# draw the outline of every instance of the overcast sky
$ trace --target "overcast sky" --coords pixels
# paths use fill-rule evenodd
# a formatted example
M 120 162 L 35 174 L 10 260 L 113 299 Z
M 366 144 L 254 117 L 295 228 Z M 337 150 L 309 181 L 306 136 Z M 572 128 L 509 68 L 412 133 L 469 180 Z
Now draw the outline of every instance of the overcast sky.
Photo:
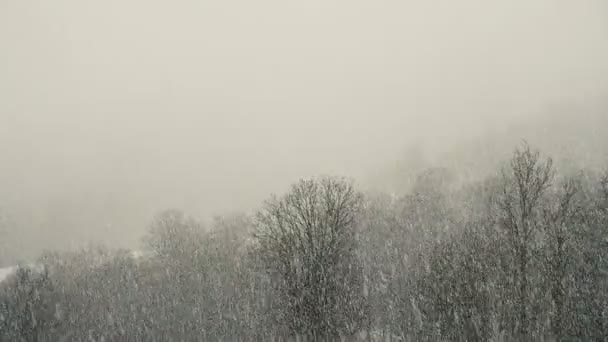
M 417 140 L 438 145 L 475 134 L 493 120 L 505 121 L 534 114 L 555 101 L 594 101 L 608 94 L 608 2 L 601 0 L 339 0 L 197 0 L 52 0 L 0 0 L 0 204 L 25 217 L 51 237 L 77 228 L 84 239 L 119 233 L 126 239 L 134 239 L 153 212 L 169 207 L 181 208 L 200 216 L 254 207 L 271 192 L 281 191 L 296 178 L 320 174 L 342 174 L 358 178 L 398 157 L 408 143 Z

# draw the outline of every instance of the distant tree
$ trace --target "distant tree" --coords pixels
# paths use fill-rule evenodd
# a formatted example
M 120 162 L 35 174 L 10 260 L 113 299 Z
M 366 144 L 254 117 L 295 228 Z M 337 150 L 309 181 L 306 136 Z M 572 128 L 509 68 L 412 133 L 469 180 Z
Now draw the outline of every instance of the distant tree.
M 212 293 L 216 304 L 214 317 L 210 319 L 214 324 L 214 328 L 216 332 L 215 339 L 243 339 L 245 335 L 253 338 L 257 332 L 255 322 L 257 311 L 256 300 L 264 295 L 256 286 L 255 269 L 247 263 L 248 249 L 252 231 L 252 223 L 250 217 L 243 214 L 232 214 L 215 217 L 211 231 L 206 235 L 204 243 L 205 247 L 204 254 L 209 263 L 212 276 L 206 284 L 208 291 Z
M 201 224 L 192 218 L 186 216 L 183 212 L 173 209 L 169 209 L 157 214 L 150 225 L 147 234 L 144 238 L 144 242 L 147 248 L 154 252 L 159 258 L 176 261 L 183 261 L 195 257 L 202 247 L 202 238 L 204 232 Z
M 602 193 L 602 205 L 604 208 L 608 208 L 608 171 L 605 171 L 602 176 L 600 181 L 600 185 Z
M 356 252 L 357 243 L 356 228 L 362 201 L 362 194 L 356 191 L 352 184 L 340 178 L 321 178 L 301 181 L 292 186 L 290 191 L 282 197 L 269 200 L 258 216 L 255 236 L 260 254 L 273 279 L 284 306 L 279 317 L 280 322 L 292 333 L 323 339 L 337 338 L 340 334 L 353 334 L 363 326 L 367 311 L 363 295 L 363 274 Z
M 509 167 L 503 170 L 503 188 L 498 199 L 499 211 L 499 225 L 504 229 L 515 257 L 517 281 L 518 330 L 519 340 L 530 340 L 529 327 L 531 318 L 529 314 L 530 298 L 530 267 L 533 260 L 535 243 L 540 227 L 540 220 L 542 216 L 542 207 L 541 203 L 547 190 L 551 185 L 554 177 L 554 172 L 551 159 L 541 157 L 539 151 L 534 151 L 525 143 L 516 149 L 510 162 Z
M 399 221 L 399 212 L 397 204 L 397 198 L 383 194 L 371 194 L 366 194 L 359 222 L 359 253 L 363 263 L 365 282 L 366 297 L 370 311 L 370 319 L 369 324 L 376 328 L 381 335 L 386 336 L 394 332 L 400 333 L 400 328 L 405 322 L 398 313 L 401 306 L 401 296 L 405 291 L 406 284 L 397 280 L 401 275 L 405 279 L 405 244 L 403 240 L 408 238 Z M 403 288 L 390 289 L 391 286 L 395 287 L 403 284 Z

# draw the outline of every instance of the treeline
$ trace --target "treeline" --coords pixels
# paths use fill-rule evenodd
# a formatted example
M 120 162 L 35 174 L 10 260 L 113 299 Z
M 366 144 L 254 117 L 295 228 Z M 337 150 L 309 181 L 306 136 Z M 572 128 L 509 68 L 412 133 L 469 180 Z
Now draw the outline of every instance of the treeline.
M 406 195 L 361 194 L 350 181 L 339 178 L 323 178 L 298 181 L 284 196 L 270 198 L 255 216 L 238 214 L 217 218 L 210 227 L 173 209 L 159 214 L 150 225 L 143 253 L 92 248 L 72 253 L 48 253 L 38 261 L 39 268 L 23 267 L 0 285 L 0 341 L 89 341 L 292 340 L 490 341 L 592 340 L 603 341 L 608 335 L 608 175 L 586 169 L 574 174 L 561 174 L 549 159 L 523 143 L 493 177 L 474 183 L 456 184 L 449 169 L 434 168 L 420 174 L 411 191 Z

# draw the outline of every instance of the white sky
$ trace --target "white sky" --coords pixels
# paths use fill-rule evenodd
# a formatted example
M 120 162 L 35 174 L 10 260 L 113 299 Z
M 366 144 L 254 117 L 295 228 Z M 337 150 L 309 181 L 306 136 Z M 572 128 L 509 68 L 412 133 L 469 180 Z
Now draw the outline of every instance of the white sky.
M 359 177 L 399 156 L 408 142 L 419 139 L 438 146 L 481 131 L 493 120 L 503 121 L 531 114 L 556 101 L 587 101 L 604 97 L 608 89 L 608 3 L 601 0 L 398 0 L 229 0 L 215 1 L 105 0 L 0 0 L 0 203 L 29 218 L 51 237 L 78 229 L 84 238 L 105 238 L 105 234 L 121 234 L 133 240 L 154 211 L 175 206 L 201 216 L 254 207 L 271 192 L 280 191 L 299 177 L 328 173 Z

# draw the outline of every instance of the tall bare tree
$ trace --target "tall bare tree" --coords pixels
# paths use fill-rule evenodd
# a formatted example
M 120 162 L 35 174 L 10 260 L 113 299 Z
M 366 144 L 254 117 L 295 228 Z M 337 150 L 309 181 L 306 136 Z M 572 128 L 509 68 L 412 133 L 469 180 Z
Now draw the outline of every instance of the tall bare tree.
M 529 295 L 530 291 L 529 284 L 529 267 L 532 261 L 535 236 L 539 231 L 542 214 L 541 202 L 547 189 L 551 186 L 554 176 L 553 164 L 551 158 L 543 158 L 538 151 L 532 150 L 528 144 L 524 142 L 514 153 L 509 166 L 503 170 L 503 187 L 499 198 L 500 220 L 500 226 L 505 229 L 515 258 L 516 267 L 518 319 L 518 333 L 522 340 L 529 340 Z
M 566 287 L 565 283 L 568 275 L 568 265 L 572 256 L 572 249 L 574 241 L 573 227 L 576 223 L 574 220 L 578 215 L 580 211 L 576 198 L 578 190 L 578 185 L 575 179 L 567 179 L 562 185 L 558 187 L 558 191 L 554 195 L 551 202 L 545 208 L 543 214 L 543 225 L 546 235 L 546 239 L 545 243 L 548 248 L 547 272 L 547 280 L 549 284 L 552 300 L 555 307 L 555 313 L 552 322 L 552 328 L 554 336 L 559 340 L 563 335 L 563 329 L 566 294 Z
M 280 315 L 281 321 L 291 333 L 304 335 L 314 338 L 334 338 L 342 334 L 351 334 L 357 331 L 363 323 L 366 311 L 362 295 L 362 272 L 355 253 L 356 243 L 356 226 L 362 201 L 362 195 L 356 191 L 352 184 L 343 179 L 326 177 L 321 179 L 303 180 L 292 186 L 290 191 L 284 197 L 271 199 L 257 217 L 256 237 L 260 254 L 271 275 L 283 302 L 285 309 Z
M 174 209 L 170 209 L 157 214 L 150 225 L 147 234 L 144 238 L 144 242 L 147 248 L 155 253 L 161 258 L 178 260 L 194 258 L 201 248 L 201 243 L 203 232 L 202 224 L 190 217 L 187 217 L 183 212 Z

